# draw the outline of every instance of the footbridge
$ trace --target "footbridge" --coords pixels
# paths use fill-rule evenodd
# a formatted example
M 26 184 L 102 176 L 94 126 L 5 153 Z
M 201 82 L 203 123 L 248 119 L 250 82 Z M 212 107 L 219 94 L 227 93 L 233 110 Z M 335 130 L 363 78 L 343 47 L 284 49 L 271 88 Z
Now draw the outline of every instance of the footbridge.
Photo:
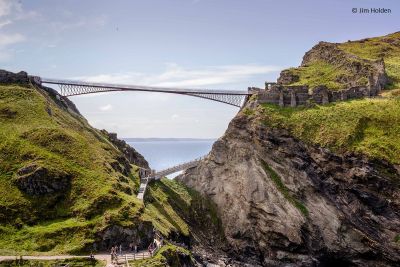
M 248 91 L 210 89 L 189 89 L 169 87 L 160 87 L 137 85 L 114 84 L 104 83 L 98 83 L 79 81 L 54 79 L 42 78 L 38 76 L 31 76 L 36 84 L 49 84 L 58 85 L 60 89 L 60 94 L 65 97 L 97 93 L 120 91 L 137 91 L 150 92 L 167 93 L 185 95 L 201 98 L 231 105 L 237 107 L 242 107 L 252 93 Z
M 189 89 L 169 87 L 160 87 L 137 85 L 99 83 L 80 81 L 43 78 L 38 76 L 30 76 L 31 80 L 40 85 L 45 84 L 58 85 L 60 89 L 59 93 L 61 96 L 66 97 L 89 94 L 109 92 L 120 91 L 132 91 L 153 92 L 186 95 L 214 101 L 230 105 L 241 108 L 255 91 L 251 90 L 242 91 L 234 90 L 206 89 Z M 192 161 L 177 165 L 157 172 L 147 169 L 140 169 L 140 185 L 139 192 L 137 196 L 139 199 L 143 199 L 148 183 L 153 180 L 158 180 L 170 174 L 196 166 L 202 158 L 199 158 Z
M 140 184 L 139 191 L 137 197 L 137 198 L 142 200 L 144 196 L 147 186 L 149 182 L 155 180 L 159 180 L 164 177 L 171 174 L 191 168 L 197 166 L 198 164 L 205 156 L 204 156 L 191 161 L 174 166 L 157 172 L 151 171 L 153 170 L 144 169 L 140 169 L 139 174 L 139 176 L 145 176 L 142 178 L 140 178 Z

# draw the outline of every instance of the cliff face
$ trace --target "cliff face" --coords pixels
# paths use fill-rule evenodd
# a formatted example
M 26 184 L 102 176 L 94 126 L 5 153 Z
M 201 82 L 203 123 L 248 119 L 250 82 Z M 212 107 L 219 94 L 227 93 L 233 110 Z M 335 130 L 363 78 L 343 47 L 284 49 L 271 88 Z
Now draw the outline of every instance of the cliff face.
M 277 127 L 266 126 L 263 122 L 263 116 L 259 108 L 245 109 L 233 119 L 224 136 L 216 142 L 207 158 L 197 167 L 187 171 L 179 179 L 189 186 L 210 197 L 216 204 L 224 227 L 227 240 L 237 255 L 256 258 L 265 266 L 280 266 L 286 263 L 292 263 L 296 266 L 349 266 L 389 266 L 400 263 L 399 237 L 400 221 L 399 167 L 380 160 L 370 160 L 364 156 L 351 153 L 334 153 L 327 149 L 305 143 L 297 139 L 287 130 Z M 248 103 L 249 108 L 256 103 Z
M 130 146 L 123 140 L 118 139 L 116 133 L 110 133 L 105 130 L 101 130 L 101 131 L 107 138 L 110 142 L 111 142 L 123 153 L 130 164 L 134 164 L 140 167 L 148 169 L 150 168 L 148 163 L 146 159 L 132 147 Z
M 332 90 L 344 89 L 356 86 L 375 86 L 381 89 L 385 87 L 398 87 L 400 74 L 399 70 L 400 54 L 400 33 L 396 32 L 385 36 L 371 38 L 355 41 L 350 41 L 343 43 L 337 43 L 321 42 L 316 45 L 304 55 L 301 65 L 299 67 L 287 69 L 282 71 L 278 79 L 278 83 L 285 85 L 308 85 L 311 90 L 315 87 L 323 85 Z
M 33 85 L 25 71 L 17 74 L 0 70 L 0 255 L 14 255 L 36 253 L 68 254 L 87 253 L 92 250 L 109 250 L 112 245 L 121 244 L 126 249 L 131 242 L 135 242 L 139 249 L 146 249 L 153 239 L 155 227 L 163 235 L 179 241 L 189 239 L 189 226 L 187 222 L 193 217 L 200 217 L 195 211 L 201 213 L 202 221 L 209 225 L 216 221 L 216 215 L 209 214 L 210 206 L 200 196 L 175 181 L 163 180 L 150 184 L 146 196 L 145 203 L 137 199 L 139 184 L 138 166 L 148 167 L 146 160 L 138 153 L 114 135 L 100 131 L 90 126 L 71 101 L 60 96 L 57 92 L 50 88 Z M 172 252 L 162 258 L 175 257 Z

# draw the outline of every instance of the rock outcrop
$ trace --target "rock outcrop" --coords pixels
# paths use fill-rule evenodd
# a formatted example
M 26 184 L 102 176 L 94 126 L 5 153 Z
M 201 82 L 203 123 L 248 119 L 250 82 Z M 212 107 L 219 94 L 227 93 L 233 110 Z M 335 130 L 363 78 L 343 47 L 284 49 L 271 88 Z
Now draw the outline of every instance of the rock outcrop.
M 400 225 L 400 212 L 399 168 L 383 161 L 373 161 L 361 156 L 351 154 L 337 155 L 328 150 L 306 144 L 292 137 L 286 130 L 267 128 L 256 114 L 249 116 L 241 112 L 231 122 L 224 136 L 215 142 L 209 155 L 196 167 L 186 171 L 179 179 L 189 186 L 209 197 L 216 203 L 227 240 L 236 256 L 256 258 L 264 266 L 394 266 L 400 263 L 400 246 L 398 242 Z M 254 102 L 247 105 L 254 106 Z
M 28 86 L 30 83 L 29 77 L 28 76 L 26 72 L 22 71 L 18 72 L 19 73 L 14 73 L 4 70 L 0 70 L 0 84 L 16 84 L 24 86 Z
M 372 60 L 364 59 L 352 54 L 345 52 L 337 43 L 321 42 L 316 45 L 304 55 L 301 65 L 297 68 L 288 69 L 281 72 L 280 76 L 277 80 L 278 84 L 285 85 L 290 85 L 301 81 L 300 76 L 304 69 L 318 62 L 323 62 L 332 66 L 333 66 L 338 75 L 330 77 L 324 82 L 334 82 L 342 85 L 342 89 L 358 86 L 368 86 L 379 91 L 385 87 L 390 82 L 385 71 L 385 64 L 383 58 L 376 60 Z M 319 84 L 323 86 L 328 84 Z
M 149 169 L 149 165 L 145 158 L 132 147 L 130 146 L 123 140 L 118 139 L 116 133 L 110 133 L 105 130 L 101 130 L 102 133 L 107 137 L 109 141 L 115 145 L 125 156 L 129 162 L 129 163 L 134 164 L 143 168 L 145 168 Z
M 14 182 L 20 190 L 24 192 L 29 195 L 37 196 L 49 194 L 64 193 L 70 188 L 70 186 L 72 175 L 61 171 L 52 171 L 45 167 L 35 164 L 29 164 L 31 165 L 25 166 L 18 170 L 14 179 Z

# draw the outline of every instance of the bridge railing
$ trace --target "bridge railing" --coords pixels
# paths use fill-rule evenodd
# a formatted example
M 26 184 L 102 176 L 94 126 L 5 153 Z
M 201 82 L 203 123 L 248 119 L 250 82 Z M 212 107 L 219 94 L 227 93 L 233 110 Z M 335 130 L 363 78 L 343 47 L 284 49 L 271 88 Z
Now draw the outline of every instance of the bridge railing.
M 38 76 L 32 76 L 35 82 L 40 84 L 44 83 L 58 85 L 60 88 L 60 94 L 66 97 L 87 94 L 107 92 L 118 91 L 141 91 L 152 92 L 171 93 L 196 97 L 227 104 L 238 107 L 242 107 L 249 97 L 254 92 L 239 90 L 204 89 L 193 89 L 169 87 L 145 86 L 139 85 L 114 84 L 67 80 L 42 78 Z
M 166 176 L 167 175 L 195 166 L 199 161 L 203 160 L 206 156 L 202 156 L 194 160 L 184 163 L 168 168 L 155 173 L 154 177 L 157 181 L 158 180 Z
M 145 177 L 141 177 L 140 182 L 139 192 L 138 193 L 137 198 L 143 200 L 147 187 L 148 183 L 153 180 L 159 180 L 164 177 L 170 174 L 196 166 L 199 162 L 205 158 L 207 156 L 203 156 L 194 160 L 174 166 L 167 169 L 156 172 L 154 174 L 153 170 L 150 175 Z

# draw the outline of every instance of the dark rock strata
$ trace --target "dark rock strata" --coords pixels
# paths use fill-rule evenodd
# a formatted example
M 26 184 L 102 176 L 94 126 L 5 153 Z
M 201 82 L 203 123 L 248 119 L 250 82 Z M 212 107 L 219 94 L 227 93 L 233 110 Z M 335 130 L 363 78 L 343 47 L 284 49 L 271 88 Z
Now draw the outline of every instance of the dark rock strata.
M 132 147 L 130 146 L 123 140 L 118 139 L 116 133 L 110 133 L 105 130 L 101 130 L 102 133 L 107 137 L 109 141 L 115 145 L 125 156 L 129 162 L 129 163 L 134 164 L 143 168 L 145 168 L 149 169 L 149 165 L 145 158 Z
M 224 227 L 224 231 L 233 256 L 245 258 L 249 256 L 256 255 L 260 264 L 264 266 L 400 266 L 400 260 L 400 211 L 399 168 L 383 161 L 373 161 L 361 156 L 352 154 L 338 155 L 328 150 L 304 144 L 294 138 L 285 130 L 268 128 L 259 121 L 256 115 L 250 117 L 240 113 L 230 124 L 226 134 L 215 143 L 209 156 L 198 166 L 189 170 L 179 178 L 189 186 L 210 197 L 216 204 Z
M 0 84 L 16 84 L 24 86 L 28 86 L 30 83 L 29 77 L 28 76 L 26 72 L 22 71 L 18 72 L 19 73 L 14 73 L 4 70 L 0 70 Z
M 35 164 L 30 164 L 18 170 L 14 179 L 14 182 L 20 190 L 24 192 L 29 195 L 39 196 L 49 194 L 62 193 L 69 189 L 71 181 L 72 175 L 61 171 L 52 171 L 43 166 L 39 166 Z

